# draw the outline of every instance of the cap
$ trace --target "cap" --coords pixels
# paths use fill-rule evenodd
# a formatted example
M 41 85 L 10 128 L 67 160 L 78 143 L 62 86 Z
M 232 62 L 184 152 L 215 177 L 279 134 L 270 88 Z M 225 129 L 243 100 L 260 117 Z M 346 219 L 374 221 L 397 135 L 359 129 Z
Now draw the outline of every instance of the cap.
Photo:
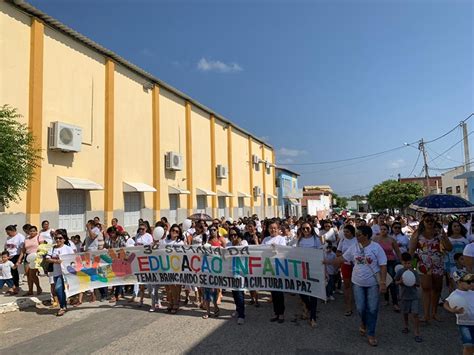
M 454 281 L 458 282 L 461 281 L 461 282 L 465 281 L 469 281 L 474 280 L 474 274 L 468 273 L 467 271 L 463 270 L 458 270 L 453 273 L 453 277 Z

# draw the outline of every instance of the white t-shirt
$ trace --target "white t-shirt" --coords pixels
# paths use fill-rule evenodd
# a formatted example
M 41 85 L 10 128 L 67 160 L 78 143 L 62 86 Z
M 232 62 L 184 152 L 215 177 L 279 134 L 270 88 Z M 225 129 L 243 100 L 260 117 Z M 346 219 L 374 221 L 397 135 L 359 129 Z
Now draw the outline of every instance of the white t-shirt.
M 463 254 L 464 256 L 473 257 L 474 259 L 474 243 L 469 243 L 464 249 Z
M 271 237 L 269 236 L 263 239 L 262 244 L 263 245 L 282 245 L 286 246 L 286 238 L 282 236 L 278 235 L 279 236 Z
M 337 250 L 341 251 L 343 255 L 350 247 L 351 247 L 357 244 L 357 239 L 358 238 L 354 237 L 350 239 L 344 237 L 344 238 L 341 239 L 338 245 Z
M 48 256 L 49 259 L 56 259 L 60 258 L 61 255 L 74 254 L 74 250 L 69 246 L 68 245 L 64 245 L 60 248 L 53 248 Z M 53 276 L 60 276 L 62 275 L 61 264 L 53 264 Z
M 95 251 L 99 250 L 99 238 L 100 238 L 102 234 L 99 228 L 95 227 L 91 229 L 91 233 L 94 237 L 94 239 L 88 236 L 86 237 L 85 242 L 84 250 L 87 251 Z
M 6 260 L 8 261 L 4 263 L 0 262 L 0 279 L 7 280 L 12 278 L 11 270 L 14 265 L 10 260 Z
M 50 229 L 46 231 L 41 231 L 39 234 L 39 236 L 43 238 L 43 240 L 47 242 L 49 244 L 53 244 L 53 239 L 51 235 L 52 229 Z
M 126 247 L 133 247 L 135 246 L 135 242 L 133 238 L 130 237 L 126 242 Z
M 185 245 L 184 241 L 180 239 L 181 240 L 165 239 L 165 244 L 168 245 L 174 246 L 175 245 Z
M 153 238 L 151 234 L 147 233 L 146 233 L 142 235 L 137 234 L 139 235 L 136 236 L 135 245 L 139 246 L 140 245 L 149 245 L 153 244 Z
M 344 259 L 353 263 L 354 267 L 351 281 L 355 284 L 362 287 L 370 287 L 378 284 L 377 280 L 374 274 L 380 271 L 380 265 L 387 265 L 387 260 L 386 255 L 380 244 L 371 241 L 364 249 L 358 243 L 348 249 L 343 255 Z
M 15 236 L 11 237 L 7 237 L 6 242 L 5 240 L 5 245 L 4 249 L 9 252 L 9 257 L 11 258 L 12 257 L 20 254 L 20 252 L 24 245 L 25 238 L 22 234 L 18 233 Z
M 474 291 L 462 291 L 458 289 L 453 291 L 446 300 L 449 304 L 450 299 L 454 298 L 453 296 L 456 295 L 455 297 L 459 297 L 465 300 L 466 304 L 466 307 L 464 307 L 464 314 L 456 314 L 457 322 L 458 325 L 467 325 L 474 326 Z
M 243 238 L 238 246 L 248 246 L 248 242 L 245 240 Z M 226 247 L 231 247 L 233 246 L 231 241 L 229 241 L 226 243 Z
M 400 250 L 400 253 L 408 252 L 409 246 L 409 239 L 406 235 L 402 234 L 398 234 L 393 238 L 395 239 Z
M 314 248 L 318 249 L 321 248 L 321 243 L 318 237 L 312 236 L 313 237 L 306 238 L 302 237 L 296 244 L 296 246 L 304 248 Z
M 380 234 L 380 225 L 376 224 L 374 224 L 374 226 L 373 224 L 371 228 L 372 230 L 373 236 L 377 236 L 375 235 Z
M 328 232 L 324 231 L 320 233 L 321 240 L 322 238 L 323 243 L 330 242 L 333 244 L 336 242 L 337 238 L 337 230 L 336 232 L 335 228 L 332 228 L 327 231 Z

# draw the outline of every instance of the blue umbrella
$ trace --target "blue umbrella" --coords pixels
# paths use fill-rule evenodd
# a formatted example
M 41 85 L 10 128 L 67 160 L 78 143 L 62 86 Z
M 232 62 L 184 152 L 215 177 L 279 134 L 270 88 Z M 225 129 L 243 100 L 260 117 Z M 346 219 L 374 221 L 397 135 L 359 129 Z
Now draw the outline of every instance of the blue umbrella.
M 474 213 L 474 205 L 470 202 L 460 197 L 452 195 L 444 194 L 438 194 L 434 195 L 431 195 L 421 198 L 410 204 L 409 208 L 419 212 L 431 213 L 446 214 Z

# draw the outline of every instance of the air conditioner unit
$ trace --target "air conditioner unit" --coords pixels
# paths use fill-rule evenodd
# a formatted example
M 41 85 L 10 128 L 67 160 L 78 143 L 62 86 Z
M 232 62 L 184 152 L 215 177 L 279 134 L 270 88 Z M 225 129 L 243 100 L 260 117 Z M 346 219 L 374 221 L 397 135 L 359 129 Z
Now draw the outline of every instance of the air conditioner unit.
M 262 192 L 261 193 L 261 188 L 259 186 L 255 186 L 253 189 L 253 193 L 254 197 L 256 197 L 260 196 Z
M 179 171 L 183 169 L 183 160 L 182 156 L 178 153 L 172 152 L 167 152 L 166 155 L 165 162 L 165 166 L 167 170 L 170 170 Z
M 59 150 L 67 152 L 81 152 L 82 136 L 82 128 L 72 125 L 60 122 L 52 122 L 49 133 L 49 148 L 52 149 Z
M 258 164 L 260 163 L 260 158 L 256 155 L 252 155 L 252 163 L 257 165 Z
M 222 165 L 217 165 L 216 170 L 216 174 L 217 178 L 223 179 L 227 178 L 228 173 L 227 171 L 227 167 Z
M 268 171 L 271 167 L 271 163 L 267 161 L 266 160 L 265 165 L 265 166 Z

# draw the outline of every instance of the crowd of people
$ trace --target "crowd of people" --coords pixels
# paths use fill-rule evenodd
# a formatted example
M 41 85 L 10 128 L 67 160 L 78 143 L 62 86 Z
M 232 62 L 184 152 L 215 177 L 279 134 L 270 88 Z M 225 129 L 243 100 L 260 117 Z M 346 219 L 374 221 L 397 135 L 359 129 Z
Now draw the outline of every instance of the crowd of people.
M 456 314 L 465 354 L 474 354 L 474 221 L 465 216 L 435 216 L 427 213 L 418 220 L 410 216 L 396 216 L 382 214 L 368 220 L 361 217 L 335 214 L 323 220 L 311 216 L 297 219 L 292 217 L 259 220 L 256 215 L 235 220 L 225 219 L 186 221 L 181 224 L 171 224 L 164 217 L 153 226 L 147 221 L 139 220 L 137 232 L 130 236 L 115 217 L 107 228 L 98 218 L 88 221 L 84 240 L 78 235 L 69 236 L 65 229 L 51 229 L 48 221 L 43 221 L 40 229 L 30 225 L 23 226 L 24 236 L 14 224 L 5 228 L 7 236 L 0 266 L 0 287 L 7 287 L 6 294 L 20 294 L 19 266 L 23 265 L 28 289 L 23 295 L 42 294 L 38 275 L 45 273 L 49 278 L 52 307 L 59 308 L 57 316 L 65 315 L 68 305 L 79 306 L 86 296 L 92 302 L 98 300 L 116 302 L 130 294 L 128 302 L 138 302 L 142 307 L 147 290 L 151 301 L 150 313 L 163 309 L 172 314 L 178 313 L 181 304 L 191 304 L 203 310 L 203 318 L 218 317 L 223 290 L 176 285 L 126 285 L 94 290 L 66 299 L 65 283 L 61 268 L 61 255 L 105 249 L 157 244 L 162 245 L 206 245 L 225 248 L 229 246 L 278 245 L 305 248 L 323 249 L 327 300 L 332 302 L 338 292 L 344 296 L 344 316 L 351 317 L 355 308 L 360 318 L 359 334 L 366 336 L 371 346 L 378 346 L 375 334 L 381 293 L 387 305 L 391 303 L 394 312 L 402 313 L 403 333 L 409 334 L 410 318 L 413 323 L 414 340 L 422 343 L 419 324 L 440 320 L 438 309 L 441 304 L 448 311 Z M 316 327 L 318 300 L 314 297 L 301 294 L 302 318 L 307 319 L 311 327 Z M 272 290 L 271 299 L 274 314 L 270 322 L 285 323 L 285 293 Z M 245 314 L 245 292 L 234 290 L 232 293 L 236 308 L 233 314 L 239 325 L 244 324 Z M 259 291 L 251 291 L 249 304 L 259 308 Z M 442 300 L 443 286 L 450 296 Z

